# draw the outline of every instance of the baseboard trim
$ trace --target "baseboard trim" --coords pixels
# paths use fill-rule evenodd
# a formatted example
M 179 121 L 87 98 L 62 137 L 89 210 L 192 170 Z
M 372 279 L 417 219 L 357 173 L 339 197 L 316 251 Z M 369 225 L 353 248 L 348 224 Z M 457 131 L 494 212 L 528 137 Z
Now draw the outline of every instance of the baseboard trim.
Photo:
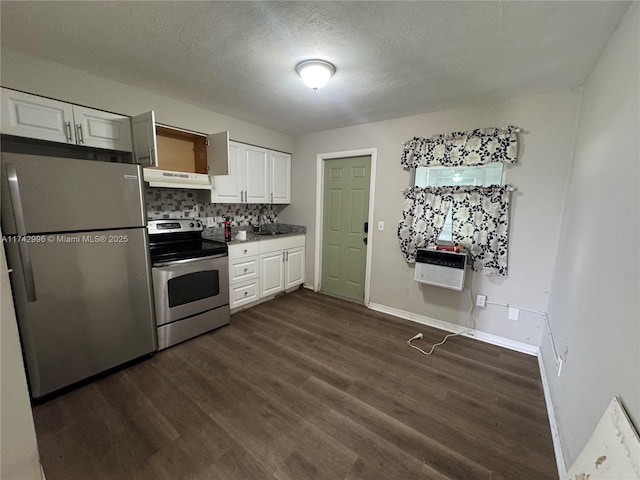
M 552 400 L 545 367 L 541 351 L 539 351 L 537 356 L 544 395 L 553 444 L 557 467 L 559 478 L 564 479 L 567 472 L 561 443 Z
M 555 415 L 545 368 L 540 348 L 536 346 L 472 329 L 472 330 L 461 335 L 476 339 L 480 341 L 537 357 L 550 428 L 559 478 L 563 479 L 567 473 Z M 433 327 L 453 333 L 459 333 L 467 330 L 465 327 L 395 308 L 375 303 L 369 303 L 368 307 L 373 310 L 417 323 Z
M 373 310 L 388 314 L 414 322 L 444 330 L 448 332 L 457 333 L 467 331 L 466 327 L 439 320 L 388 306 L 375 303 L 369 303 L 368 307 Z M 462 336 L 473 338 L 487 343 L 523 353 L 534 356 L 538 355 L 539 348 L 535 346 L 473 329 L 462 334 Z

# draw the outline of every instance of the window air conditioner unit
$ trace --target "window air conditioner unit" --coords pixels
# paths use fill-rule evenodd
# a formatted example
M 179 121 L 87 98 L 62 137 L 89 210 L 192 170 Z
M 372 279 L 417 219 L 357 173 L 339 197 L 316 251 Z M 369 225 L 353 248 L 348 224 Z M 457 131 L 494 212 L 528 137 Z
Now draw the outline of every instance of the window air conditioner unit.
M 460 253 L 441 250 L 427 249 L 418 249 L 417 252 L 414 278 L 418 282 L 451 289 L 461 291 L 464 286 L 465 271 L 467 255 L 464 253 Z

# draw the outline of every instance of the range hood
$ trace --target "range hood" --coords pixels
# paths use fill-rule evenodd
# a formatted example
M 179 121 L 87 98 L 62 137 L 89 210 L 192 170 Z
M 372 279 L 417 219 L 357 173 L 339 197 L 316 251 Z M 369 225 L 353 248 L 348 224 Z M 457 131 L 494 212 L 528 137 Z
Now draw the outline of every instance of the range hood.
M 155 168 L 144 168 L 144 181 L 149 183 L 149 187 L 181 188 L 198 189 L 211 190 L 211 180 L 209 175 L 192 173 L 181 172 L 153 169 Z

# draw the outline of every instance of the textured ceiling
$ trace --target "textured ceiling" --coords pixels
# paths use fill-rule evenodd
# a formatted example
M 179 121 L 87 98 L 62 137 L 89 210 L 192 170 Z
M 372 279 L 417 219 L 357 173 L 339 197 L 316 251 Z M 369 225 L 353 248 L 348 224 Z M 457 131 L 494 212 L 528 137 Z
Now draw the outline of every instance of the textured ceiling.
M 346 2 L 17 2 L 1 1 L 1 45 L 9 47 L 290 134 L 305 133 L 437 110 L 488 98 L 499 98 L 580 85 L 586 78 L 627 9 L 629 2 L 520 2 Z M 305 86 L 293 69 L 299 61 L 311 58 L 322 58 L 336 64 L 337 72 L 325 88 L 315 92 Z

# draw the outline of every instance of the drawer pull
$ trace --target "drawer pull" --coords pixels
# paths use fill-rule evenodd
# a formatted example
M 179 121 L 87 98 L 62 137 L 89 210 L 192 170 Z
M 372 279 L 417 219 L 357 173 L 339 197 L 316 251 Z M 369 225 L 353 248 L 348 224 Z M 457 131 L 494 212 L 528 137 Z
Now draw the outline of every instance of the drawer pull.
M 244 269 L 244 273 L 247 273 L 247 270 L 249 269 L 245 268 Z
M 246 254 L 248 250 L 246 249 L 244 249 L 244 254 Z
M 248 294 L 247 290 L 246 292 L 245 290 L 244 295 L 247 296 Z

